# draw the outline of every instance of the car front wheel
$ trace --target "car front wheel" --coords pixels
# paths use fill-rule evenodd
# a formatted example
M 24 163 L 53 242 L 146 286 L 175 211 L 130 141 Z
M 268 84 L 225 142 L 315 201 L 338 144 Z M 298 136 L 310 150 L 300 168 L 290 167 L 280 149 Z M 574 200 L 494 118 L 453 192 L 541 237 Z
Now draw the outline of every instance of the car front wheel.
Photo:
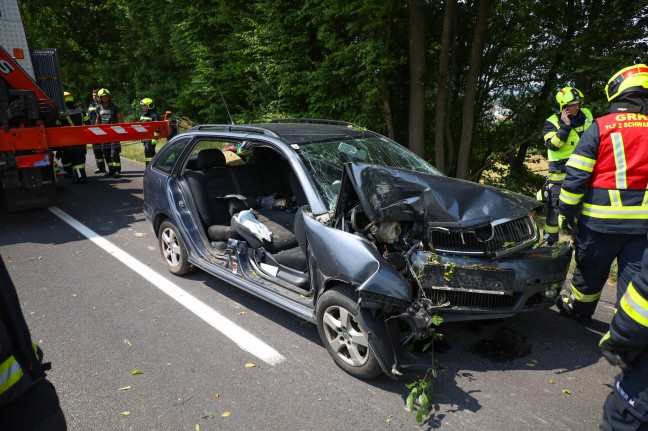
M 380 375 L 383 371 L 369 345 L 367 332 L 363 329 L 364 325 L 361 319 L 357 304 L 357 295 L 351 288 L 336 286 L 325 292 L 320 298 L 316 309 L 318 332 L 327 350 L 338 366 L 348 373 L 358 378 L 365 379 L 370 379 Z
M 169 271 L 176 275 L 184 275 L 193 271 L 195 268 L 188 260 L 188 255 L 186 246 L 179 233 L 178 229 L 174 224 L 167 220 L 160 225 L 158 237 L 161 253 Z

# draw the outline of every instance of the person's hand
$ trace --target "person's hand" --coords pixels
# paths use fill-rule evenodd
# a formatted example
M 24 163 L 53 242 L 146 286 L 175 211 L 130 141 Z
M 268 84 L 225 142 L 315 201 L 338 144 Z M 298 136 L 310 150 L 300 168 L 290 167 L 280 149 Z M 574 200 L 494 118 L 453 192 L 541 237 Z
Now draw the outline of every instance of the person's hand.
M 572 216 L 563 216 L 563 219 L 561 224 L 561 228 L 566 234 L 571 236 L 576 235 L 578 231 L 576 219 Z
M 571 120 L 570 118 L 571 114 L 567 108 L 564 108 L 561 114 L 561 120 L 567 125 L 571 125 Z
M 642 352 L 642 350 L 632 346 L 624 345 L 615 341 L 611 336 L 609 330 L 600 341 L 599 346 L 604 357 L 612 366 L 617 366 L 623 370 L 630 370 L 632 364 Z

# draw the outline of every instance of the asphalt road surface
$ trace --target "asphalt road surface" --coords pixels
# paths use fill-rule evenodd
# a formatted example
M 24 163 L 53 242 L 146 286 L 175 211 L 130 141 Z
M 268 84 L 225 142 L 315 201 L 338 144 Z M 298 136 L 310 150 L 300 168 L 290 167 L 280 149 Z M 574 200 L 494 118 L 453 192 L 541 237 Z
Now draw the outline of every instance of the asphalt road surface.
M 404 409 L 408 390 L 404 385 L 416 380 L 413 372 L 398 380 L 382 377 L 369 382 L 352 378 L 336 366 L 319 340 L 316 327 L 199 271 L 184 278 L 168 273 L 161 258 L 156 238 L 142 213 L 142 165 L 125 161 L 123 178 L 111 179 L 90 175 L 87 185 L 75 185 L 61 178 L 57 207 L 9 214 L 0 211 L 0 252 L 16 285 L 30 331 L 54 366 L 48 375 L 58 391 L 70 430 L 153 430 L 160 431 L 263 430 L 415 430 L 419 429 L 470 430 L 596 430 L 603 404 L 616 372 L 600 355 L 596 346 L 613 314 L 615 287 L 606 286 L 593 323 L 586 327 L 565 318 L 552 309 L 495 321 L 441 325 L 447 344 L 435 356 L 440 373 L 433 386 L 433 415 L 421 425 Z M 92 155 L 88 153 L 88 167 L 93 166 Z

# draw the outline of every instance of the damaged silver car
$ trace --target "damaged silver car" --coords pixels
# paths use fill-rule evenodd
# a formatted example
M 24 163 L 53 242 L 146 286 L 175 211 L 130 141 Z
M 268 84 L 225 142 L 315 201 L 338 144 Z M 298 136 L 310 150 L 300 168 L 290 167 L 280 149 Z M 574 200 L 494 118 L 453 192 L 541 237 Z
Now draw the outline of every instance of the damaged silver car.
M 406 352 L 404 344 L 430 337 L 434 315 L 441 315 L 445 321 L 498 318 L 552 306 L 564 282 L 572 255 L 568 244 L 551 247 L 541 247 L 533 212 L 540 204 L 536 200 L 500 189 L 447 177 L 399 144 L 375 133 L 344 122 L 307 119 L 286 119 L 263 124 L 240 125 L 201 125 L 171 139 L 147 166 L 144 177 L 144 211 L 159 240 L 161 254 L 171 273 L 182 275 L 199 268 L 262 299 L 317 324 L 322 342 L 339 367 L 358 378 L 371 378 L 383 373 L 397 376 L 402 368 L 421 364 L 421 359 Z

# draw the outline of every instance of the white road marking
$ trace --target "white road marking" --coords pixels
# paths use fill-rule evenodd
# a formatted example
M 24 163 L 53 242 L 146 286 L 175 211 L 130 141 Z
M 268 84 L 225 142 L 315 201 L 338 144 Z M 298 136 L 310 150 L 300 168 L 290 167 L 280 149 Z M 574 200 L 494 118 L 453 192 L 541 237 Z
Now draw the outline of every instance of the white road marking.
M 140 275 L 146 280 L 199 317 L 231 340 L 243 350 L 271 365 L 276 365 L 284 361 L 285 357 L 264 342 L 220 314 L 213 309 L 178 286 L 165 278 L 115 245 L 56 207 L 48 207 L 49 211 L 58 217 L 98 246 Z

